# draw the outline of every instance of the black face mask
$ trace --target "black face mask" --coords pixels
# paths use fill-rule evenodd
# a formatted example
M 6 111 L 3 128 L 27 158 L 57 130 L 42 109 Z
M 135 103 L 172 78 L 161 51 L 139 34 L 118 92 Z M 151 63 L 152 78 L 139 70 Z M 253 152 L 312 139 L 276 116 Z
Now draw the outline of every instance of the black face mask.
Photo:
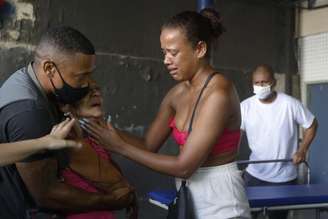
M 59 102 L 63 104 L 72 104 L 80 100 L 85 96 L 86 96 L 89 91 L 89 86 L 81 88 L 75 88 L 66 83 L 61 74 L 56 66 L 55 66 L 57 71 L 63 82 L 63 87 L 59 89 L 55 87 L 53 82 L 51 78 L 50 81 L 54 89 L 54 93 L 57 100 Z

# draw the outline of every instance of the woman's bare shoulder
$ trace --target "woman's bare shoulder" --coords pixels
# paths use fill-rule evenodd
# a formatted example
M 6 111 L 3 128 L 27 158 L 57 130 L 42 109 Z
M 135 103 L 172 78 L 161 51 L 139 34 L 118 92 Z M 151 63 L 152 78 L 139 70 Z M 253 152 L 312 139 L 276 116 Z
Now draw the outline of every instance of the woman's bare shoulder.
M 231 91 L 234 87 L 234 86 L 231 80 L 229 79 L 221 73 L 218 72 L 218 73 L 214 75 L 212 80 L 211 81 L 209 85 L 209 89 L 210 87 L 212 91 L 211 93 L 215 94 L 216 92 L 216 95 L 222 93 L 224 93 L 223 94 L 227 92 L 227 93 L 231 92 Z
M 180 97 L 185 94 L 185 93 L 187 89 L 186 83 L 182 82 L 181 82 L 177 84 L 169 90 L 166 96 L 166 98 L 172 99 L 171 98 L 175 99 Z

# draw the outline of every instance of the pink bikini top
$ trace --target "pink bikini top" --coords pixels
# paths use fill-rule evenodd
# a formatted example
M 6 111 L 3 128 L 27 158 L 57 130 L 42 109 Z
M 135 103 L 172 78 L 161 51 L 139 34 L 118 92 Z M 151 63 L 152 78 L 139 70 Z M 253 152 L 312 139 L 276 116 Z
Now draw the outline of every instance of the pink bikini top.
M 85 138 L 85 140 L 88 144 L 92 145 L 91 146 L 95 151 L 99 157 L 105 160 L 111 161 L 109 160 L 111 160 L 111 156 L 109 152 L 103 147 L 97 144 L 89 138 Z
M 97 193 L 101 192 L 88 180 L 81 176 L 80 174 L 69 168 L 65 168 L 61 173 L 64 178 L 66 183 L 73 186 L 89 192 L 93 192 Z M 89 138 L 85 138 L 84 140 L 89 144 L 90 144 L 93 149 L 101 159 L 107 160 L 109 163 L 111 160 L 111 156 L 108 151 L 107 151 L 101 146 L 97 144 Z
M 217 155 L 226 152 L 230 152 L 237 151 L 239 145 L 241 134 L 240 130 L 234 130 L 232 131 L 225 129 L 222 134 L 219 138 L 216 144 L 213 148 L 211 154 L 212 155 Z M 181 149 L 186 142 L 188 137 L 188 132 L 186 131 L 181 131 L 177 129 L 175 121 L 175 118 L 171 118 L 169 122 L 169 127 L 173 128 L 172 129 L 172 135 L 175 140 L 178 145 L 179 143 L 180 149 Z

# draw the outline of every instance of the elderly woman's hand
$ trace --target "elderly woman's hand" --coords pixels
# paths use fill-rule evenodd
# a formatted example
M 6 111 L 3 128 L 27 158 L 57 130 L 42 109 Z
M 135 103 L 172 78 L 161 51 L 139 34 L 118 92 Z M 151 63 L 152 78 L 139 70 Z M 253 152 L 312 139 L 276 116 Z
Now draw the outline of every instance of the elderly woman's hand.
M 85 119 L 80 122 L 81 123 L 81 127 L 90 134 L 93 139 L 99 144 L 105 147 L 109 150 L 115 152 L 117 152 L 122 146 L 125 143 L 113 126 L 109 123 L 96 123 L 96 122 Z

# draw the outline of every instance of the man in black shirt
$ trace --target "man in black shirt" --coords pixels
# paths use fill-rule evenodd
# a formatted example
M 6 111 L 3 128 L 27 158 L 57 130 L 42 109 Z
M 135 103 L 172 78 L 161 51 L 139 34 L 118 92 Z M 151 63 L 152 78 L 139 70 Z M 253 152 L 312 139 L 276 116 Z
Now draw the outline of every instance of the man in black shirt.
M 0 142 L 2 143 L 41 137 L 50 132 L 52 126 L 61 120 L 61 116 L 58 110 L 58 104 L 71 104 L 81 99 L 88 91 L 88 82 L 91 74 L 95 67 L 95 54 L 94 47 L 88 39 L 75 29 L 68 27 L 58 27 L 50 30 L 44 34 L 35 51 L 34 61 L 26 67 L 17 71 L 6 81 L 0 89 Z M 18 163 L 0 168 L 0 218 L 15 218 L 20 219 L 25 218 L 33 211 L 30 209 L 44 209 L 56 212 L 75 212 L 93 210 L 115 210 L 115 203 L 112 195 L 103 195 L 85 192 L 65 184 L 58 179 L 57 175 L 59 167 L 65 167 L 66 161 L 65 150 L 54 153 L 45 152 L 34 155 Z

